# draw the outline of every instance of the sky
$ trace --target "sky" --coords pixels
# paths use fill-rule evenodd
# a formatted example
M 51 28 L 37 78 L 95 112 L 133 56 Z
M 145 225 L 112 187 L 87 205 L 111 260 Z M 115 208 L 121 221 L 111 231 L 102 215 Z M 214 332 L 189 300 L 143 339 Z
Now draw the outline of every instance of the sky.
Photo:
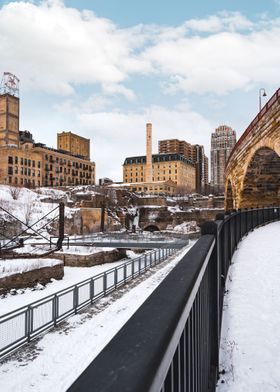
M 145 154 L 145 122 L 153 122 L 153 153 L 157 153 L 158 140 L 174 138 L 204 145 L 206 154 L 210 158 L 211 134 L 220 124 L 230 125 L 240 136 L 258 112 L 259 106 L 259 90 L 264 87 L 268 96 L 261 99 L 263 104 L 279 88 L 280 46 L 280 0 L 252 1 L 231 0 L 163 1 L 156 0 L 136 2 L 129 0 L 80 0 L 0 1 L 0 76 L 7 70 L 20 78 L 20 129 L 30 131 L 37 142 L 56 148 L 56 132 L 70 131 L 91 139 L 91 160 L 96 162 L 97 178 L 108 177 L 116 181 L 122 180 L 122 165 L 126 157 Z

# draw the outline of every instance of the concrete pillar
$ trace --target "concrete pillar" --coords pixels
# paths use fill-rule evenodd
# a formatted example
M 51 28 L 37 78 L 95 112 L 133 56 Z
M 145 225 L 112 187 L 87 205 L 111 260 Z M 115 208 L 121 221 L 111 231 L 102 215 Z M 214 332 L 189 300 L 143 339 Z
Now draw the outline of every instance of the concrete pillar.
M 145 181 L 149 183 L 153 182 L 152 181 L 152 125 L 151 123 L 147 123 L 146 126 L 146 176 Z

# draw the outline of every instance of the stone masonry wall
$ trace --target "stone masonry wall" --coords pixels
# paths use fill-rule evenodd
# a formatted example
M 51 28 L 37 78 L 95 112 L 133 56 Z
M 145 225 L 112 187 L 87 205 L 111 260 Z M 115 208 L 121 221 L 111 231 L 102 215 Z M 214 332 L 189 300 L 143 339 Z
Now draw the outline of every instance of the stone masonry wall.
M 72 254 L 62 253 L 56 253 L 52 256 L 63 261 L 65 266 L 76 267 L 90 267 L 96 265 L 107 263 L 114 262 L 126 257 L 126 251 L 121 249 L 116 249 L 109 251 L 100 251 L 100 252 L 87 255 Z
M 52 278 L 59 280 L 63 278 L 64 274 L 64 270 L 63 263 L 61 263 L 51 267 L 46 267 L 26 272 L 22 273 L 18 273 L 4 277 L 5 278 L 0 278 L 0 294 L 7 292 L 12 289 L 16 289 L 30 287 L 34 287 L 37 283 L 44 284 L 48 283 Z

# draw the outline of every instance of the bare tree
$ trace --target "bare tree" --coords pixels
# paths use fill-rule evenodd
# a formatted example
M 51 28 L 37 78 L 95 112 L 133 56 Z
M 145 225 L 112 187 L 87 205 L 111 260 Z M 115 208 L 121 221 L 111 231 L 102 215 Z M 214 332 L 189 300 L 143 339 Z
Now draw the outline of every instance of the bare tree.
M 24 213 L 25 223 L 28 227 L 30 225 L 31 221 L 32 212 L 34 205 L 32 198 L 31 198 L 29 194 L 29 197 L 27 199 L 25 204 L 24 205 Z
M 12 186 L 10 186 L 9 189 L 9 191 L 11 195 L 14 200 L 18 200 L 19 196 L 21 192 L 21 188 Z

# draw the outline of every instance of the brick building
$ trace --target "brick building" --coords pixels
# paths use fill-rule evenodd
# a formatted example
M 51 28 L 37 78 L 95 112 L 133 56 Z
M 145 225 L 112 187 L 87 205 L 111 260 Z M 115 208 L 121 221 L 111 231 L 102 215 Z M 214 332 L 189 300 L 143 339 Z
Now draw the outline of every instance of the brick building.
M 195 188 L 198 193 L 203 192 L 205 188 L 209 181 L 208 176 L 208 172 L 209 168 L 208 163 L 208 159 L 204 152 L 204 147 L 197 144 L 193 145 L 183 140 L 173 139 L 166 139 L 158 142 L 159 154 L 168 153 L 175 153 L 183 155 L 186 159 L 190 160 L 194 163 L 196 170 L 196 181 Z
M 152 154 L 152 181 L 147 181 L 146 178 L 147 174 L 146 167 L 146 156 L 129 157 L 125 159 L 123 167 L 123 183 L 133 183 L 135 184 L 145 182 L 151 183 L 152 182 L 162 182 L 161 188 L 163 187 L 163 183 L 170 180 L 178 186 L 184 186 L 189 189 L 189 193 L 195 191 L 195 168 L 193 162 L 187 159 L 183 156 L 179 154 Z M 158 189 L 158 191 L 162 191 L 162 189 Z
M 195 167 L 192 161 L 181 154 L 177 153 L 170 153 L 152 154 L 152 124 L 148 123 L 146 126 L 146 156 L 141 156 L 129 157 L 125 159 L 123 166 L 123 182 L 126 184 L 131 184 L 131 187 L 141 192 L 156 193 L 164 192 L 165 193 L 175 193 L 175 188 L 184 187 L 186 192 L 193 192 L 195 189 Z
M 49 148 L 41 143 L 35 143 L 30 132 L 26 131 L 19 131 L 19 116 L 20 102 L 19 97 L 13 95 L 5 92 L 0 94 L 0 183 L 27 187 L 50 186 L 85 185 L 95 184 L 95 163 L 90 161 L 89 146 L 89 140 L 81 137 L 70 132 L 58 134 L 58 149 Z M 71 143 L 67 144 L 67 140 L 75 140 L 74 144 Z

